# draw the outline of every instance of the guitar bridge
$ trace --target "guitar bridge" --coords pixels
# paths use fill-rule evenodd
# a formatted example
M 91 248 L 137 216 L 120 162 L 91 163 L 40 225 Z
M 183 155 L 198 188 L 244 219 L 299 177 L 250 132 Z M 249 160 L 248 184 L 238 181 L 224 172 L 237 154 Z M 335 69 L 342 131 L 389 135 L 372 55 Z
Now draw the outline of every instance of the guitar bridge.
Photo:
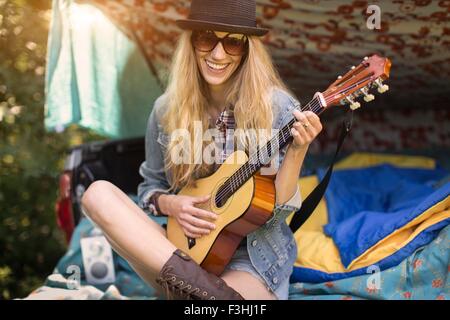
M 188 237 L 187 239 L 188 241 L 188 248 L 190 249 L 195 246 L 196 242 L 197 241 L 193 238 Z

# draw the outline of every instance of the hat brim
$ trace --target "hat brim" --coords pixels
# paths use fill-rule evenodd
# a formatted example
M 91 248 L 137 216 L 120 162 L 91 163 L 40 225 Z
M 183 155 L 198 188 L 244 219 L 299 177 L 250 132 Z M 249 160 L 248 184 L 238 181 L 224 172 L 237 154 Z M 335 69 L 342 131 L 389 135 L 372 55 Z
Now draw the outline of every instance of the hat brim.
M 182 20 L 176 20 L 176 24 L 182 29 L 195 30 L 201 30 L 208 29 L 216 31 L 228 32 L 232 32 L 239 33 L 247 35 L 262 36 L 266 34 L 269 30 L 269 29 L 253 27 L 247 27 L 239 25 L 232 25 L 228 24 L 216 23 L 198 20 L 184 19 Z

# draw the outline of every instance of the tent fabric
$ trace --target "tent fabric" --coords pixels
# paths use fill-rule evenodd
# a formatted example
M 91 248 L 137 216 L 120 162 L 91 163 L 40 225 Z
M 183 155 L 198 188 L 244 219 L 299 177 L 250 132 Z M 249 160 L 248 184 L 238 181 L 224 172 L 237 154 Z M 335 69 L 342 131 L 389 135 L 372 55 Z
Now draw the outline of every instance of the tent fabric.
M 434 106 L 448 102 L 448 84 L 450 80 L 450 31 L 448 27 L 450 6 L 444 1 L 385 1 L 373 3 L 380 9 L 380 29 L 369 29 L 368 21 L 375 11 L 368 10 L 369 4 L 365 1 L 341 1 L 259 0 L 257 4 L 258 24 L 271 30 L 263 39 L 270 49 L 282 77 L 297 96 L 306 99 L 319 90 L 323 90 L 340 74 L 361 61 L 363 57 L 376 52 L 393 60 L 392 79 L 388 82 L 397 91 L 395 95 L 383 97 L 384 104 L 401 105 L 420 107 L 425 101 L 427 106 Z M 130 28 L 134 28 L 148 56 L 157 66 L 162 66 L 161 73 L 169 66 L 177 36 L 181 31 L 175 24 L 175 20 L 186 17 L 189 9 L 190 0 L 171 1 L 161 0 L 83 0 L 98 6 L 130 35 Z
M 356 111 L 354 129 L 343 149 L 381 151 L 420 150 L 450 147 L 450 110 L 448 106 L 448 85 L 450 81 L 448 7 L 444 1 L 412 1 L 378 2 L 381 12 L 381 29 L 368 30 L 366 23 L 369 16 L 366 12 L 368 4 L 364 1 L 277 1 L 263 0 L 257 2 L 259 24 L 272 30 L 263 39 L 270 50 L 281 76 L 304 105 L 316 91 L 323 91 L 338 76 L 360 61 L 364 56 L 374 53 L 389 57 L 393 63 L 390 78 L 387 82 L 392 90 L 381 96 L 374 90 L 376 100 L 366 105 L 361 101 L 365 109 Z M 180 29 L 173 23 L 177 19 L 187 16 L 189 1 L 143 0 L 53 0 L 53 16 L 49 39 L 49 52 L 46 87 L 47 93 L 46 124 L 48 130 L 57 130 L 73 123 L 92 129 L 104 135 L 117 138 L 144 135 L 146 119 L 154 101 L 161 91 L 160 82 L 164 83 Z M 311 147 L 311 153 L 332 153 L 341 125 L 340 108 L 335 107 L 323 114 L 324 130 Z
M 142 136 L 145 131 L 148 116 L 152 108 L 152 103 L 161 92 L 158 85 L 136 43 L 128 37 L 96 7 L 91 5 L 83 5 L 71 0 L 53 0 L 53 14 L 48 46 L 48 63 L 46 79 L 46 96 L 45 125 L 48 130 L 60 131 L 69 125 L 75 123 L 109 137 L 124 138 Z
M 399 264 L 386 270 L 382 270 L 376 266 L 367 268 L 365 273 L 347 278 L 319 283 L 308 283 L 298 282 L 291 284 L 289 298 L 291 300 L 353 300 L 357 299 L 402 300 L 446 300 L 450 299 L 449 288 L 449 274 L 448 269 L 450 258 L 450 225 L 441 230 L 436 238 L 427 245 L 419 248 Z
M 309 282 L 316 283 L 352 277 L 367 273 L 367 268 L 375 265 L 382 270 L 395 266 L 419 248 L 433 240 L 441 229 L 450 223 L 450 183 L 440 185 L 440 180 L 449 173 L 437 167 L 432 167 L 433 160 L 425 157 L 397 156 L 382 155 L 378 157 L 373 154 L 355 154 L 338 163 L 324 198 L 307 222 L 295 234 L 298 247 L 298 255 L 292 278 L 292 282 Z M 303 198 L 318 184 L 317 175 L 299 179 Z M 356 163 L 354 168 L 348 159 Z

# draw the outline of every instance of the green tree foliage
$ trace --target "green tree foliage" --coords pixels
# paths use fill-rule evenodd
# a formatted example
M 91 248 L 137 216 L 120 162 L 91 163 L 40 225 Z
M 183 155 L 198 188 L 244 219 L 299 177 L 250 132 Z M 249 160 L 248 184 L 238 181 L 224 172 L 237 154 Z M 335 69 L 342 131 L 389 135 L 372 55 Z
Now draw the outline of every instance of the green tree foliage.
M 55 218 L 55 203 L 58 191 L 58 177 L 63 168 L 66 151 L 73 145 L 92 140 L 97 140 L 101 137 L 76 127 L 70 127 L 62 133 L 47 133 L 44 127 L 44 105 L 45 101 L 44 86 L 46 51 L 50 14 L 51 0 L 0 0 L 0 298 L 6 299 L 23 297 L 42 284 L 46 276 L 51 273 L 58 259 L 63 255 L 65 246 L 63 234 L 58 229 Z

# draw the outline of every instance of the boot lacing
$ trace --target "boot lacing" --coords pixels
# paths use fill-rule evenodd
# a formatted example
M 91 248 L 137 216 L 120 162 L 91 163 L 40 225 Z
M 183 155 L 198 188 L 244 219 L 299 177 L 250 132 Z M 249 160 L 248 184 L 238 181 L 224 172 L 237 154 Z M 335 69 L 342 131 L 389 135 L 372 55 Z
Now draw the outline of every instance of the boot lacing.
M 176 275 L 170 272 L 174 267 L 168 266 L 161 271 L 161 276 L 156 279 L 156 282 L 163 288 L 168 299 L 172 299 L 178 296 L 184 299 L 190 300 L 193 299 L 203 299 L 207 298 L 208 294 L 205 290 L 200 294 L 202 290 L 183 280 L 178 280 Z M 208 300 L 216 300 L 215 296 L 211 296 Z

